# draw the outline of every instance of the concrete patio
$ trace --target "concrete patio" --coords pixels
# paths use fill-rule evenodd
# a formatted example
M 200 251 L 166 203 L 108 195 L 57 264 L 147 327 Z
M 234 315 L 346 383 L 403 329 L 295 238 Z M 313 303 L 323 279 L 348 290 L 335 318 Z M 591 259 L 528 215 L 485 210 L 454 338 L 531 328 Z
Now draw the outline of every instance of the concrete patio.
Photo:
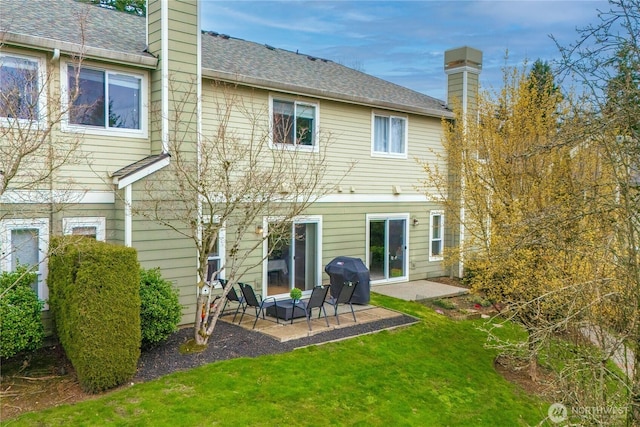
M 311 321 L 312 330 L 309 331 L 308 325 L 304 317 L 294 319 L 294 322 L 281 320 L 277 323 L 275 317 L 265 316 L 265 319 L 260 318 L 256 324 L 255 330 L 268 335 L 282 342 L 308 337 L 332 330 L 351 327 L 357 325 L 403 316 L 404 314 L 396 311 L 370 305 L 359 305 L 353 304 L 357 322 L 355 322 L 348 306 L 341 305 L 338 310 L 339 324 L 331 306 L 326 306 L 329 324 L 328 328 L 323 316 L 317 318 L 318 309 L 314 309 Z M 460 295 L 467 293 L 468 289 L 425 280 L 417 280 L 419 281 L 371 286 L 371 292 L 411 301 Z M 255 320 L 254 309 L 248 308 L 240 326 L 247 329 L 251 329 Z M 236 318 L 236 322 L 232 322 L 233 316 L 233 312 L 229 315 L 222 316 L 220 320 L 231 323 L 238 324 L 241 312 Z

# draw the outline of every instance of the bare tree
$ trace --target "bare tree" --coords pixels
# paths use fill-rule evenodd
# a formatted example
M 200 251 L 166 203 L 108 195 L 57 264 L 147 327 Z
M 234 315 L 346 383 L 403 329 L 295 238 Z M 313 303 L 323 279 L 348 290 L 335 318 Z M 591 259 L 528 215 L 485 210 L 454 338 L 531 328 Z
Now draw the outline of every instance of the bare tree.
M 303 129 L 298 122 L 295 135 L 292 118 L 276 118 L 271 129 L 266 106 L 255 99 L 251 91 L 241 91 L 234 85 L 217 82 L 213 84 L 213 111 L 208 112 L 212 120 L 205 132 L 174 126 L 170 139 L 171 164 L 146 186 L 147 202 L 134 209 L 135 213 L 151 218 L 193 242 L 198 258 L 197 274 L 199 290 L 196 305 L 194 340 L 198 345 L 206 345 L 213 332 L 223 304 L 212 304 L 212 294 L 201 291 L 223 270 L 228 284 L 220 296 L 224 299 L 231 286 L 241 280 L 244 275 L 261 264 L 268 254 L 263 252 L 263 243 L 268 239 L 273 242 L 283 239 L 295 218 L 305 213 L 311 204 L 337 187 L 353 165 L 345 161 L 344 170 L 328 178 L 326 153 L 331 141 L 331 134 L 314 129 Z M 194 85 L 184 91 L 170 91 L 184 94 L 172 100 L 172 123 L 195 123 L 191 106 Z M 213 251 L 223 229 L 226 235 L 226 259 L 215 265 L 208 263 L 208 257 Z M 260 235 L 256 235 L 256 224 L 262 224 L 264 217 L 270 220 Z M 304 144 L 313 139 L 317 150 Z M 271 137 L 280 138 L 281 143 L 272 143 Z
M 629 377 L 627 423 L 637 425 L 640 421 L 640 305 L 640 62 L 640 2 L 636 0 L 610 0 L 608 9 L 599 13 L 597 22 L 578 31 L 578 41 L 565 47 L 556 41 L 562 55 L 560 65 L 566 76 L 577 79 L 583 89 L 587 103 L 576 106 L 574 114 L 586 117 L 584 130 L 593 147 L 601 152 L 601 158 L 608 171 L 608 187 L 612 190 L 600 201 L 599 210 L 606 214 L 609 223 L 610 235 L 607 246 L 610 252 L 609 263 L 615 269 L 611 275 L 611 287 L 618 291 L 617 303 L 595 313 L 594 324 L 605 325 L 607 341 L 616 343 L 608 347 L 623 354 L 623 360 L 631 365 L 627 371 Z M 635 353 L 621 351 L 627 347 Z
M 0 23 L 0 46 L 4 51 L 0 59 L 0 220 L 8 218 L 32 218 L 38 216 L 50 217 L 68 203 L 76 203 L 81 190 L 63 170 L 78 164 L 89 164 L 89 160 L 81 151 L 81 137 L 77 134 L 62 134 L 61 127 L 80 92 L 78 73 L 82 67 L 84 49 L 81 37 L 77 52 L 71 57 L 77 74 L 70 73 L 70 78 L 74 83 L 67 85 L 67 93 L 63 97 L 58 75 L 60 52 L 56 53 L 49 62 L 45 58 L 7 49 L 11 45 L 3 40 L 11 30 L 11 21 L 6 16 Z M 84 34 L 85 11 L 78 13 L 79 34 Z M 13 248 L 3 250 L 0 261 L 15 255 Z M 38 269 L 38 265 L 31 265 L 28 272 Z

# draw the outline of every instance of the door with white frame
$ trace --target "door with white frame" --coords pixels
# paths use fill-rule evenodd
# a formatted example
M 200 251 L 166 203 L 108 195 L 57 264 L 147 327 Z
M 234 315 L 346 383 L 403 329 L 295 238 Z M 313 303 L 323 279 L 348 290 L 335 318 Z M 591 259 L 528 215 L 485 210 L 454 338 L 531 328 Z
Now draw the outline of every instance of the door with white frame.
M 26 266 L 36 273 L 37 277 L 32 284 L 32 288 L 37 294 L 39 299 L 47 301 L 48 295 L 48 290 L 46 286 L 47 267 L 46 256 L 48 251 L 49 231 L 49 220 L 45 218 L 38 218 L 34 219 L 13 219 L 0 221 L 0 245 L 2 252 L 0 267 L 2 271 L 13 271 L 19 266 Z
M 265 242 L 265 251 L 270 255 L 264 260 L 263 295 L 270 296 L 287 296 L 294 287 L 302 290 L 304 294 L 308 293 L 317 285 L 321 283 L 321 217 L 309 217 L 299 218 L 290 223 L 282 234 L 277 236 L 271 235 Z M 267 232 L 269 223 L 267 220 L 266 226 Z
M 366 216 L 367 224 L 367 254 L 368 266 L 372 283 L 378 283 L 402 281 L 406 281 L 408 277 L 408 228 L 409 214 L 371 214 Z

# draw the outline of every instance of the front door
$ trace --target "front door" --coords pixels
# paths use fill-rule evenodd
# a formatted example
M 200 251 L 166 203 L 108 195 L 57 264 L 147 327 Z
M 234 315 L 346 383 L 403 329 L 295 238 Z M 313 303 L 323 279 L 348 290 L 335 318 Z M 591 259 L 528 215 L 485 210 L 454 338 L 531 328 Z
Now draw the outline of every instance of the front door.
M 315 285 L 321 284 L 319 230 L 320 224 L 318 220 L 305 219 L 293 222 L 285 235 L 277 239 L 269 239 L 268 242 L 270 255 L 267 261 L 266 296 L 286 295 L 295 287 L 305 291 L 311 291 Z
M 371 282 L 381 282 L 402 281 L 407 279 L 407 251 L 408 247 L 407 236 L 407 231 L 408 215 L 370 215 L 367 217 L 368 239 L 368 257 Z

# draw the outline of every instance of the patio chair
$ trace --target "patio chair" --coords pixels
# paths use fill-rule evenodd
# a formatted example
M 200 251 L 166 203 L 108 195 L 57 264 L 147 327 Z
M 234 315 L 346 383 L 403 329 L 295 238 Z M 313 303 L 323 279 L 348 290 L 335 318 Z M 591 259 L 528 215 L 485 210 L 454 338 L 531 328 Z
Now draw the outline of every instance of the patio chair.
M 245 304 L 243 308 L 243 312 L 239 321 L 240 325 L 246 311 L 247 307 L 254 307 L 256 317 L 252 329 L 254 329 L 261 313 L 263 320 L 266 308 L 273 306 L 275 306 L 277 312 L 277 305 L 275 297 L 268 297 L 264 299 L 258 297 L 251 285 L 239 283 L 240 288 L 244 298 Z M 279 320 L 276 315 L 276 321 L 279 325 Z
M 341 287 L 337 297 L 331 296 L 326 302 L 334 307 L 334 314 L 336 318 L 338 325 L 340 324 L 338 313 L 338 308 L 340 304 L 346 305 L 347 304 L 349 305 L 355 322 L 357 322 L 355 314 L 352 303 L 352 299 L 355 289 L 359 282 L 344 282 L 342 287 Z
M 312 310 L 317 307 L 319 310 L 318 318 L 323 311 L 327 327 L 329 327 L 329 323 L 324 305 L 329 288 L 328 286 L 314 286 L 311 296 L 308 300 L 301 300 L 298 306 L 302 308 L 305 312 L 308 325 L 310 332 L 312 329 L 310 320 L 311 318 Z M 292 315 L 291 323 L 293 323 L 293 317 Z
M 228 303 L 236 303 L 238 304 L 233 317 L 232 322 L 235 322 L 236 317 L 239 312 L 239 310 L 245 306 L 245 300 L 243 296 L 239 296 L 234 287 L 232 286 L 228 291 L 226 295 L 225 302 L 221 311 L 220 315 L 222 316 L 225 310 Z M 220 280 L 224 288 L 226 288 L 228 282 Z

